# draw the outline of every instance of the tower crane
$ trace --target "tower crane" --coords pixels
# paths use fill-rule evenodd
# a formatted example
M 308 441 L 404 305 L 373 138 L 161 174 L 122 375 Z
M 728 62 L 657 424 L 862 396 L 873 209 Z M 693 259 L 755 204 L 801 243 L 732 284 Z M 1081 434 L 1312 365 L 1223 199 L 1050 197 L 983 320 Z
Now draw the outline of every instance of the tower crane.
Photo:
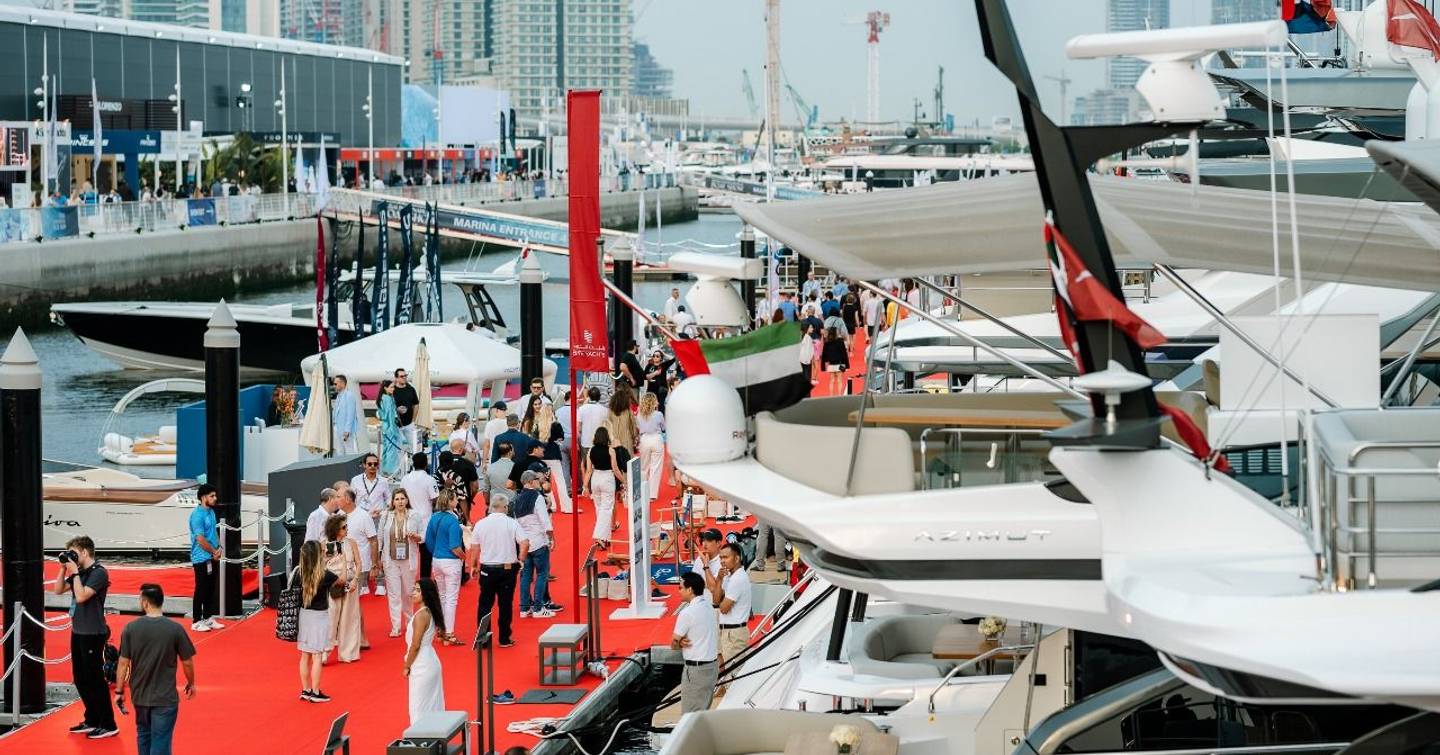
M 879 34 L 890 26 L 890 13 L 880 11 L 872 11 L 867 14 L 865 22 L 867 29 L 867 121 L 873 124 L 879 121 L 880 82 L 879 73 Z
M 748 69 L 742 69 L 742 77 L 743 91 L 747 101 L 749 114 L 752 120 L 759 119 L 759 110 Z

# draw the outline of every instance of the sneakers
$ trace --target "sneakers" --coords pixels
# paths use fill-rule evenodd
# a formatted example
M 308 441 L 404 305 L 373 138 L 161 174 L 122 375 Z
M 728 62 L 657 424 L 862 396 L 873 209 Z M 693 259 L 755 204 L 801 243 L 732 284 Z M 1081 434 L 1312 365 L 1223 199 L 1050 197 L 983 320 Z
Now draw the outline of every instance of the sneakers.
M 320 690 L 302 691 L 301 698 L 310 702 L 317 703 L 323 703 L 331 701 L 331 697 Z
M 531 615 L 535 618 L 546 619 L 555 617 L 555 613 L 545 608 L 534 611 Z
M 206 622 L 211 629 L 223 629 L 226 625 L 216 620 L 216 619 L 212 617 L 206 620 Z
M 511 640 L 512 641 L 499 641 L 499 648 L 508 648 L 513 647 L 515 643 Z
M 119 732 L 117 728 L 112 728 L 96 727 L 87 734 L 87 739 L 102 739 L 117 736 Z
M 83 722 L 74 725 L 67 730 L 71 734 L 87 734 L 95 728 L 87 724 Z
M 386 590 L 383 584 L 377 584 L 375 591 L 375 595 L 380 596 L 386 596 Z
M 208 621 L 203 620 L 194 622 L 191 625 L 191 630 L 197 632 L 209 632 L 212 628 Z
M 360 598 L 366 596 L 370 594 L 370 590 L 368 585 L 363 585 L 360 589 L 359 594 Z
M 757 560 L 750 565 L 750 570 L 760 572 L 765 570 L 766 564 L 764 560 Z
M 563 606 L 552 602 L 550 602 L 545 605 L 546 609 L 552 612 L 558 613 L 563 610 Z
M 507 705 L 516 703 L 516 699 L 512 692 L 507 689 L 501 693 L 492 695 L 491 698 L 492 703 L 498 705 Z M 501 646 L 506 646 L 503 642 Z
M 533 612 L 528 608 L 522 608 L 520 612 L 520 618 L 530 618 Z

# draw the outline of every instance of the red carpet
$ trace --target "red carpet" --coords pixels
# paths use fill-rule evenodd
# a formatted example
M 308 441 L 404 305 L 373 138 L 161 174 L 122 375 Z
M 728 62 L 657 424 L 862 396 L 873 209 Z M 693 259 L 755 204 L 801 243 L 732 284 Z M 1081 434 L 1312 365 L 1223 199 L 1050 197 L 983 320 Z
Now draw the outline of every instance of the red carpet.
M 847 379 L 850 383 L 850 393 L 858 393 L 862 385 L 861 379 L 864 374 L 867 338 L 863 328 L 857 331 L 853 336 L 850 351 L 850 368 L 845 374 Z M 831 378 L 830 374 L 821 371 L 818 357 L 812 365 L 812 381 L 817 381 L 812 390 L 811 397 L 821 397 L 833 395 L 843 395 L 846 391 L 835 392 L 831 390 L 830 382 Z
M 145 565 L 114 564 L 106 561 L 101 553 L 101 562 L 109 573 L 111 582 L 110 593 L 118 595 L 138 595 L 140 586 L 146 583 L 159 583 L 166 596 L 193 597 L 194 571 L 188 563 Z M 258 580 L 254 569 L 245 569 L 242 574 L 242 591 L 248 594 L 257 590 Z M 47 592 L 52 581 L 59 573 L 60 564 L 53 558 L 48 558 L 43 565 Z
M 354 664 L 329 663 L 324 670 L 322 688 L 334 698 L 330 704 L 300 702 L 296 646 L 274 639 L 274 611 L 267 610 L 215 632 L 192 635 L 197 645 L 197 696 L 192 700 L 182 700 L 174 748 L 180 753 L 319 753 L 331 721 L 343 712 L 351 712 L 347 728 L 356 754 L 379 753 L 408 726 L 407 687 L 402 671 L 404 639 L 389 639 L 385 598 L 371 595 L 361 599 L 371 648 Z M 578 621 L 574 592 L 580 578 L 572 554 L 572 522 L 577 521 L 581 547 L 588 546 L 594 510 L 589 501 L 581 498 L 581 515 L 555 514 L 557 545 L 551 568 L 558 580 L 550 594 L 567 609 L 555 619 L 521 619 L 516 612 L 513 648 L 496 649 L 495 687 L 518 695 L 538 686 L 536 644 L 539 636 L 551 623 Z M 72 705 L 1 739 L 0 751 L 10 755 L 66 753 L 108 755 L 136 751 L 133 717 L 120 717 L 121 736 L 92 742 L 64 731 L 80 719 L 78 705 Z M 624 604 L 605 600 L 601 634 L 604 654 L 623 657 L 641 648 L 668 643 L 674 620 L 668 616 L 652 621 L 609 621 L 609 613 Z M 447 709 L 465 709 L 473 716 L 477 706 L 475 656 L 467 647 L 436 646 L 445 672 Z M 535 737 L 503 731 L 507 723 L 535 717 L 563 717 L 571 708 L 564 705 L 497 705 L 497 747 L 534 746 Z M 457 620 L 460 637 L 473 637 L 479 588 L 473 579 L 461 591 Z M 68 639 L 56 632 L 49 637 L 46 656 L 57 657 L 68 651 Z M 51 679 L 69 678 L 68 666 L 50 667 Z M 593 690 L 602 680 L 586 674 L 579 685 Z M 112 631 L 118 633 L 128 618 L 111 616 Z M 673 494 L 667 485 L 656 503 L 657 510 Z M 625 510 L 617 506 L 617 519 Z

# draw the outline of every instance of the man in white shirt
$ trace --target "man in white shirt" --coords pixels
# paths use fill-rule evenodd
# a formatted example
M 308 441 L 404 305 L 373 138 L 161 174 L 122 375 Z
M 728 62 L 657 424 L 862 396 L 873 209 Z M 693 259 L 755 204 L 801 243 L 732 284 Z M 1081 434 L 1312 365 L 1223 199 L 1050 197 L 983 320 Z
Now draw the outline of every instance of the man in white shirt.
M 718 676 L 718 632 L 717 615 L 705 588 L 705 580 L 696 572 L 687 572 L 681 576 L 680 597 L 683 605 L 677 617 L 671 643 L 672 648 L 681 651 L 684 661 L 680 688 L 682 714 L 707 710 L 711 705 Z
M 477 621 L 493 611 L 498 600 L 498 624 L 492 620 L 491 628 L 499 634 L 499 647 L 512 647 L 512 617 L 516 583 L 520 564 L 528 555 L 529 543 L 519 523 L 508 515 L 508 502 L 497 501 L 490 504 L 488 515 L 473 526 L 467 562 L 471 576 L 478 576 L 481 590 L 477 613 Z
M 362 460 L 362 472 L 351 479 L 350 486 L 356 496 L 356 504 L 370 515 L 376 521 L 389 505 L 391 490 L 389 481 L 379 475 L 379 457 L 373 453 L 368 453 Z
M 691 571 L 701 575 L 708 581 L 719 577 L 722 566 L 720 556 L 720 551 L 724 541 L 723 534 L 717 528 L 708 528 L 700 533 L 700 551 L 692 563 Z
M 677 311 L 672 320 L 676 334 L 684 336 L 693 337 L 696 335 L 695 320 L 694 316 L 687 311 L 684 305 L 678 305 Z
M 338 510 L 339 504 L 336 491 L 332 488 L 327 487 L 320 492 L 320 505 L 308 515 L 306 522 L 306 528 L 305 541 L 324 541 L 324 526 L 327 519 Z
M 751 583 L 742 563 L 743 554 L 739 544 L 727 543 L 721 549 L 718 560 L 721 565 L 720 574 L 706 578 L 708 592 L 719 613 L 719 657 L 722 662 L 732 660 L 746 649 L 749 637 L 748 624 L 752 608 L 752 594 Z
M 341 504 L 341 509 L 347 518 L 347 538 L 354 541 L 360 560 L 360 596 L 369 594 L 369 582 L 370 572 L 378 557 L 378 534 L 374 522 L 366 511 L 358 506 L 355 499 L 355 492 L 352 487 L 339 497 Z
M 406 492 L 411 509 L 416 512 L 420 520 L 420 532 L 426 532 L 433 510 L 433 504 L 439 492 L 436 480 L 428 471 L 428 456 L 423 453 L 415 453 L 412 458 L 412 469 L 402 477 L 399 484 Z M 421 549 L 420 578 L 429 578 L 431 569 L 431 555 L 422 542 Z
M 670 295 L 665 301 L 663 313 L 666 320 L 673 322 L 680 306 L 680 290 L 677 288 L 672 288 Z
M 498 401 L 490 407 L 490 417 L 484 426 L 482 447 L 480 456 L 482 469 L 488 467 L 489 461 L 493 455 L 492 446 L 495 437 L 507 430 L 506 418 L 509 409 L 504 401 Z
M 588 458 L 588 451 L 592 447 L 596 430 L 606 421 L 609 413 L 607 407 L 600 402 L 600 389 L 592 385 L 582 396 L 583 403 L 577 408 L 577 419 L 579 423 L 579 441 L 583 454 L 582 458 Z

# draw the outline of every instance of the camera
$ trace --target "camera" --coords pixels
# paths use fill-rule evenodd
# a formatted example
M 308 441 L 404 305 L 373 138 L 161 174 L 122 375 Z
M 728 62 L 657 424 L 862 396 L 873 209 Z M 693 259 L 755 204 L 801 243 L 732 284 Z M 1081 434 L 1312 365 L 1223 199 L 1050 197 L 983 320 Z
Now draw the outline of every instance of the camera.
M 58 555 L 59 562 L 63 564 L 75 561 L 74 554 L 68 550 L 63 550 Z

